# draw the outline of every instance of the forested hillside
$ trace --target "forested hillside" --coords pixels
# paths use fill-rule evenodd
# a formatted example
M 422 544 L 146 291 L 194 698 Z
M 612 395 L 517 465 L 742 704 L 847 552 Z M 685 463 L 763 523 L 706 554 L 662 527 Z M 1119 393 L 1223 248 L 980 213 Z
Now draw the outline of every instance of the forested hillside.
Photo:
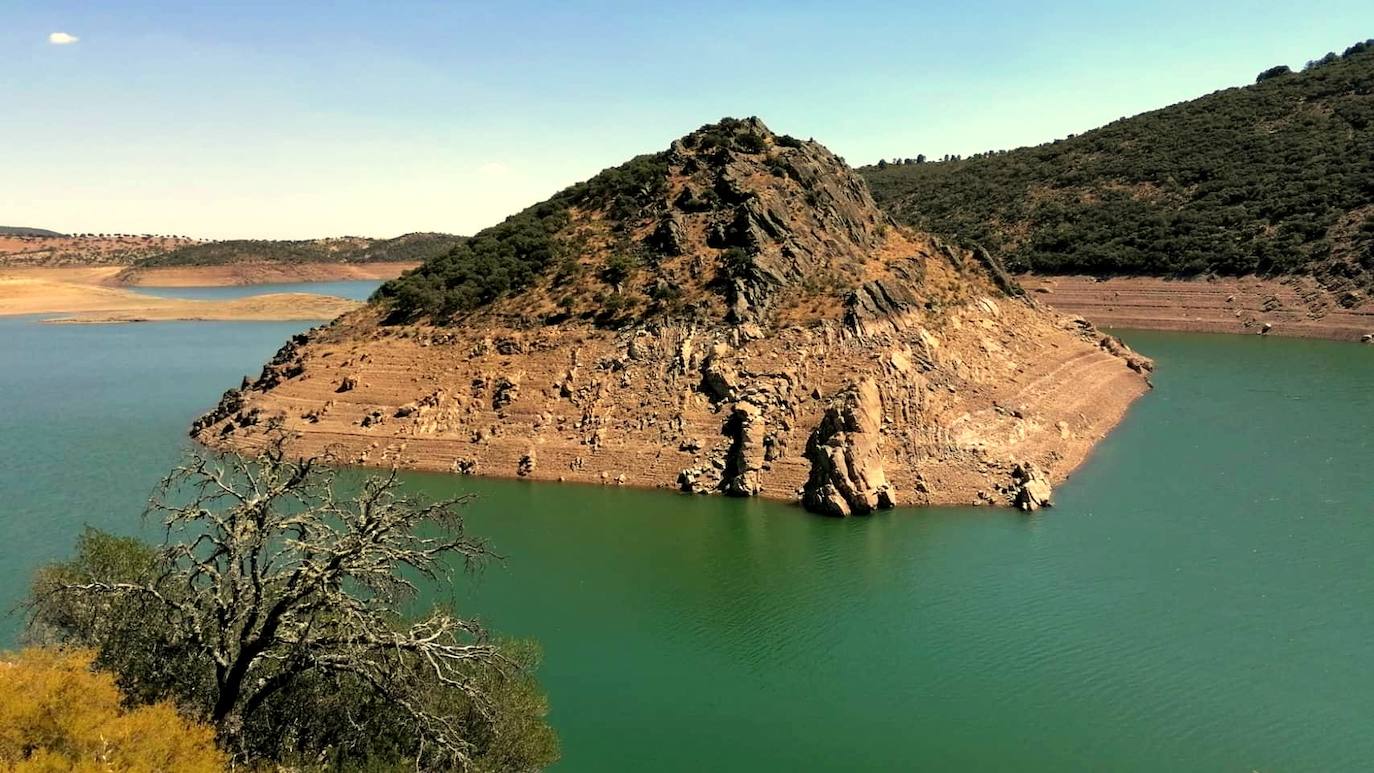
M 937 162 L 910 159 L 861 168 L 878 201 L 898 219 L 927 230 L 985 245 L 1015 270 L 1060 273 L 1171 275 L 1312 273 L 1333 289 L 1374 285 L 1374 40 L 1309 63 L 1297 73 L 1282 65 L 1260 72 L 1257 82 L 1111 123 L 1101 128 L 1044 145 Z
M 136 265 L 141 268 L 185 266 L 204 266 L 251 262 L 289 263 L 368 262 L 421 262 L 446 253 L 464 241 L 465 237 L 436 233 L 413 233 L 390 239 L 381 240 L 358 237 L 344 237 L 307 240 L 232 240 L 208 242 L 186 246 L 140 260 Z

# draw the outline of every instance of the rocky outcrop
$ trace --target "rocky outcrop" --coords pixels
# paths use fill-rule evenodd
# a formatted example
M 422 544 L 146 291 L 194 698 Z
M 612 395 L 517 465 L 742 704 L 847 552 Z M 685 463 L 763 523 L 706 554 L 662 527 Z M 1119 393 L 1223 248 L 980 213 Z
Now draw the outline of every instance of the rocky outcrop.
M 726 423 L 725 435 L 731 438 L 721 488 L 724 493 L 735 496 L 756 496 L 762 489 L 759 477 L 765 463 L 765 424 L 761 407 L 747 400 L 737 403 Z
M 1033 463 L 1022 463 L 1014 466 L 1012 470 L 1013 505 L 1025 512 L 1032 512 L 1044 507 L 1051 506 L 1052 486 L 1047 475 Z
M 844 323 L 850 331 L 861 336 L 869 335 L 901 325 L 904 316 L 918 310 L 920 301 L 908 286 L 898 281 L 880 279 L 866 282 L 846 296 Z
M 803 505 L 814 512 L 840 517 L 869 513 L 876 509 L 894 507 L 895 495 L 884 471 L 881 447 L 882 404 L 876 381 L 865 379 L 848 388 L 837 397 L 809 438 L 805 454 L 812 468 L 801 498 Z

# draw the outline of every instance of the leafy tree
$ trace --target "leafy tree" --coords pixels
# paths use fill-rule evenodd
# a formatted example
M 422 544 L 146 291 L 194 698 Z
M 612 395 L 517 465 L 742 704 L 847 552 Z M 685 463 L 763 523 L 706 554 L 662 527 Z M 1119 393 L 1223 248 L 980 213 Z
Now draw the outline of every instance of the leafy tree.
M 750 131 L 738 134 L 735 140 L 735 145 L 741 150 L 748 153 L 761 153 L 767 149 L 767 143 L 764 137 L 757 133 Z
M 44 648 L 29 648 L 18 653 L 0 654 L 0 768 L 17 771 L 176 771 L 214 773 L 225 769 L 228 757 L 215 746 L 215 728 L 183 717 L 169 701 L 127 708 L 112 675 L 92 670 L 93 654 L 87 651 L 66 651 Z
M 616 221 L 624 221 L 666 193 L 666 155 L 661 153 L 643 155 L 601 173 L 474 235 L 443 255 L 428 260 L 412 272 L 382 285 L 371 300 L 387 305 L 389 322 L 404 322 L 425 318 L 440 324 L 451 322 L 457 316 L 527 287 L 547 271 L 564 264 L 570 246 L 563 232 L 570 222 L 569 211 L 571 207 L 606 208 Z
M 600 277 L 608 284 L 618 287 L 631 277 L 639 265 L 639 261 L 633 256 L 619 251 L 610 255 L 600 273 Z
M 165 539 L 157 548 L 91 531 L 82 537 L 76 559 L 40 571 L 31 603 L 34 636 L 93 648 L 99 665 L 118 674 L 121 685 L 140 702 L 172 699 L 212 721 L 223 744 L 242 760 L 350 763 L 409 760 L 418 767 L 534 769 L 556 760 L 556 742 L 544 719 L 546 707 L 529 673 L 536 655 L 527 647 L 493 643 L 477 623 L 437 609 L 411 621 L 397 611 L 415 595 L 417 580 L 449 580 L 454 563 L 474 570 L 490 555 L 484 543 L 467 535 L 455 500 L 422 503 L 400 493 L 396 474 L 367 478 L 346 494 L 323 459 L 292 459 L 279 436 L 254 459 L 193 454 L 165 479 L 149 505 L 165 527 Z

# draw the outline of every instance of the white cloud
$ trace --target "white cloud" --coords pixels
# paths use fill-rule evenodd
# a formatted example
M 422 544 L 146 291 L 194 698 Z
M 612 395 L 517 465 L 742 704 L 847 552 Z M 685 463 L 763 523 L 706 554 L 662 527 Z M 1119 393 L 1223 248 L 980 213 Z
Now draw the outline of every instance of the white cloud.
M 76 43 L 79 39 L 78 37 L 64 32 L 53 32 L 48 37 L 48 43 L 55 45 L 67 45 Z
M 483 176 L 490 177 L 499 177 L 506 176 L 510 170 L 506 164 L 499 162 L 487 162 L 478 167 L 478 173 Z

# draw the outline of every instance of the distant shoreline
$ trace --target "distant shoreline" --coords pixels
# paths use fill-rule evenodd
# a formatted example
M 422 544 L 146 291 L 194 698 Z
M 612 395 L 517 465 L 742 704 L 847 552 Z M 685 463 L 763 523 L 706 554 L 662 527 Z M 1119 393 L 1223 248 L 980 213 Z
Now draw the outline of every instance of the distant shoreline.
M 246 262 L 219 265 L 160 267 L 124 267 L 112 276 L 113 283 L 126 286 L 175 288 L 180 287 L 239 286 L 263 284 L 363 280 L 390 280 L 419 265 L 415 262 L 378 262 L 356 263 L 323 262 L 291 263 Z
M 361 306 L 359 301 L 312 293 L 274 293 L 238 298 L 203 300 L 161 297 L 139 293 L 121 286 L 117 278 L 121 267 L 77 267 L 73 268 L 0 268 L 0 316 L 47 314 L 67 314 L 72 316 L 45 321 L 52 322 L 114 323 L 145 321 L 201 320 L 212 321 L 254 320 L 259 321 L 328 320 Z M 284 277 L 274 281 L 290 281 Z

